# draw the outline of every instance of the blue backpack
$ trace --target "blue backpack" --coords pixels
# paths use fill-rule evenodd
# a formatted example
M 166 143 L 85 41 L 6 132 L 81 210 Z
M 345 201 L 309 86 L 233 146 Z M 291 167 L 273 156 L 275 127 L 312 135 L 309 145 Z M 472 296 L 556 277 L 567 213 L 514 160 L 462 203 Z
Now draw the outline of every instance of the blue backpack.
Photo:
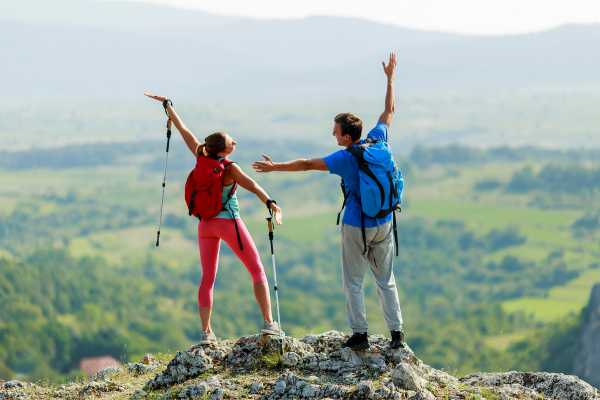
M 393 213 L 393 230 L 396 255 L 398 255 L 398 243 L 396 217 L 395 210 L 401 211 L 401 201 L 404 185 L 402 173 L 396 166 L 391 150 L 387 142 L 374 140 L 367 138 L 364 143 L 350 146 L 346 149 L 355 157 L 359 168 L 359 181 L 360 193 L 356 194 L 361 204 L 362 235 L 364 246 L 364 255 L 367 251 L 364 221 L 364 215 L 374 218 L 382 218 Z M 337 222 L 339 226 L 340 216 L 349 195 L 342 180 L 341 186 L 344 197 L 342 208 L 338 214 Z

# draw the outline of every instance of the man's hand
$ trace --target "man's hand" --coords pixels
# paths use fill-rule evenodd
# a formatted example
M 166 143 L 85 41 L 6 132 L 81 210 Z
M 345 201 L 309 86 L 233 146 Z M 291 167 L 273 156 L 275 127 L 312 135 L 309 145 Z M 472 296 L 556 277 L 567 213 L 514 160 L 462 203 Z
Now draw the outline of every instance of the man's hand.
M 263 159 L 262 161 L 257 161 L 252 164 L 253 169 L 256 171 L 261 173 L 270 172 L 274 171 L 274 164 L 270 156 L 264 154 L 262 155 Z
M 389 60 L 386 66 L 385 62 L 382 62 L 384 72 L 387 77 L 387 85 L 385 101 L 385 106 L 384 111 L 379 118 L 379 122 L 386 124 L 389 127 L 391 124 L 393 116 L 395 109 L 395 104 L 393 82 L 395 76 L 396 60 L 396 53 L 392 52 L 389 56 Z
M 396 52 L 392 52 L 389 56 L 389 60 L 386 66 L 385 62 L 382 62 L 383 70 L 389 81 L 393 80 L 395 76 L 395 70 L 397 62 Z

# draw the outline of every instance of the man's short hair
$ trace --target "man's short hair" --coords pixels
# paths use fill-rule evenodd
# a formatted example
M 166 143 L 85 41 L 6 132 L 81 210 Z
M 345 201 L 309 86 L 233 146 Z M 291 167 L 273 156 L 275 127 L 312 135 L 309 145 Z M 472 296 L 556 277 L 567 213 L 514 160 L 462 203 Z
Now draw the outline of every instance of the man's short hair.
M 354 114 L 350 113 L 341 113 L 335 116 L 334 121 L 340 124 L 341 130 L 343 135 L 350 135 L 352 141 L 356 141 L 360 139 L 362 132 L 362 120 Z

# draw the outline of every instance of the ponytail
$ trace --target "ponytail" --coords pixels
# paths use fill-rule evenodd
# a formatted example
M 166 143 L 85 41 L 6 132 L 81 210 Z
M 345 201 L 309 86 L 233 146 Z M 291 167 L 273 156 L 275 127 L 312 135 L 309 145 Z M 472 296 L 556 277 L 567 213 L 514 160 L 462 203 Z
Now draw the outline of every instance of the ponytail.
M 204 150 L 206 146 L 206 144 L 204 143 L 197 145 L 196 155 L 199 156 L 203 156 L 204 154 Z

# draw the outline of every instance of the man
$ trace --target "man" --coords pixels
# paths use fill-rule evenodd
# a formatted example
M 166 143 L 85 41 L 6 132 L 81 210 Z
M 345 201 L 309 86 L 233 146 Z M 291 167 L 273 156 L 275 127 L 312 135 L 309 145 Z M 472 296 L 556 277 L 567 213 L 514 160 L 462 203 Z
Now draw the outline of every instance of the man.
M 391 333 L 391 348 L 403 347 L 404 338 L 400 306 L 393 271 L 394 242 L 392 232 L 392 213 L 382 218 L 371 218 L 364 215 L 366 250 L 362 235 L 361 206 L 359 195 L 359 168 L 355 157 L 345 149 L 356 144 L 361 144 L 362 122 L 358 117 L 350 113 L 343 113 L 336 116 L 333 132 L 338 145 L 345 148 L 320 159 L 301 159 L 285 162 L 273 162 L 269 156 L 263 155 L 264 160 L 255 162 L 252 167 L 259 172 L 283 171 L 287 172 L 312 170 L 327 171 L 342 177 L 347 195 L 346 208 L 342 223 L 342 273 L 348 318 L 353 334 L 344 345 L 354 350 L 363 350 L 368 348 L 368 328 L 364 301 L 363 282 L 365 272 L 368 266 L 375 277 L 378 293 L 386 322 Z M 396 63 L 396 53 L 391 53 L 387 64 L 383 62 L 383 69 L 387 79 L 387 88 L 385 102 L 385 109 L 374 128 L 368 133 L 367 137 L 381 141 L 387 141 L 388 131 L 394 112 L 394 96 L 393 85 Z

